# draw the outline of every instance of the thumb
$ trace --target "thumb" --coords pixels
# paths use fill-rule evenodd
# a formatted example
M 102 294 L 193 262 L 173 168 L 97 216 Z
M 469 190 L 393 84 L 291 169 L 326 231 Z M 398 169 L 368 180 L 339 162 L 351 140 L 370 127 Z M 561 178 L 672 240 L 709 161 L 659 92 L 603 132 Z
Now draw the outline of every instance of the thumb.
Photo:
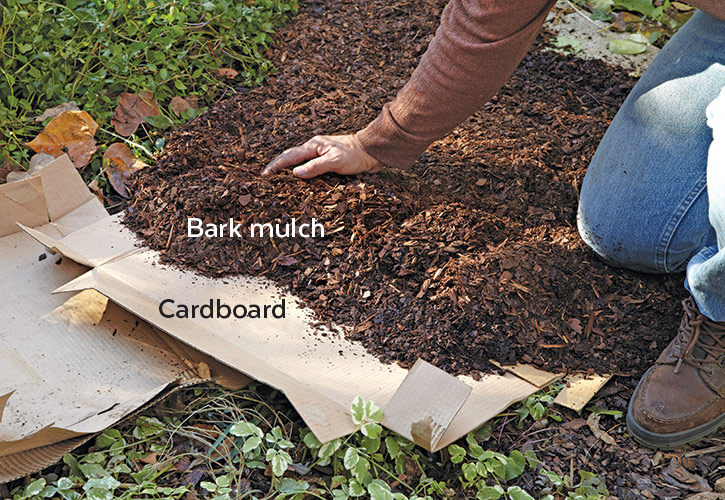
M 315 158 L 293 169 L 294 176 L 304 179 L 309 179 L 320 175 L 330 171 L 333 167 L 332 162 L 327 159 L 323 156 Z

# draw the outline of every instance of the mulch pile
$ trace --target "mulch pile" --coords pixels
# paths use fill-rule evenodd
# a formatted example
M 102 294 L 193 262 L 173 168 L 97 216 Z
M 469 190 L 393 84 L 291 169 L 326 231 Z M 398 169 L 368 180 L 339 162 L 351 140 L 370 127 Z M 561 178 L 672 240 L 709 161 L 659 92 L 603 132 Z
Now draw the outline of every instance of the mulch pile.
M 625 72 L 596 61 L 584 61 L 545 50 L 541 40 L 494 99 L 442 141 L 434 144 L 409 172 L 388 171 L 351 177 L 328 175 L 309 181 L 298 180 L 287 172 L 269 180 L 257 174 L 276 154 L 317 134 L 352 132 L 365 126 L 406 81 L 433 34 L 444 2 L 429 0 L 392 5 L 384 0 L 307 2 L 297 20 L 280 33 L 270 55 L 278 71 L 263 87 L 242 90 L 173 134 L 156 166 L 145 169 L 135 179 L 125 221 L 150 247 L 161 251 L 162 261 L 215 277 L 238 274 L 265 276 L 293 292 L 324 321 L 351 326 L 350 336 L 382 359 L 409 366 L 420 357 L 453 374 L 491 372 L 490 358 L 506 364 L 520 360 L 554 371 L 585 370 L 638 376 L 650 365 L 675 333 L 681 313 L 682 277 L 654 277 L 613 269 L 600 262 L 581 242 L 576 229 L 577 192 L 587 166 L 604 131 L 634 82 Z M 186 217 L 198 217 L 208 222 L 226 222 L 231 216 L 241 224 L 317 220 L 326 225 L 326 238 L 263 239 L 186 238 Z

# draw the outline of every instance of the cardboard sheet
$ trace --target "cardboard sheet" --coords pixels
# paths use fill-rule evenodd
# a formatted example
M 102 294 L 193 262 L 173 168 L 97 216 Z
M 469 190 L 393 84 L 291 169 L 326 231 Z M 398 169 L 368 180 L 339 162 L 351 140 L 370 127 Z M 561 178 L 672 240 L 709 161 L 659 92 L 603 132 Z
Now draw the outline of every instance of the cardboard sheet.
M 88 190 L 72 164 L 64 157 L 45 167 L 37 177 L 0 186 L 0 276 L 3 306 L 0 310 L 0 483 L 25 475 L 53 462 L 92 433 L 105 429 L 159 394 L 177 380 L 190 380 L 197 376 L 189 362 L 168 346 L 167 337 L 93 290 L 71 295 L 52 295 L 51 291 L 88 270 L 69 259 L 47 254 L 44 247 L 18 229 L 16 222 L 34 226 L 37 233 L 56 239 L 109 216 Z M 213 361 L 197 355 L 197 361 Z
M 0 188 L 0 213 L 0 277 L 7 284 L 5 301 L 16 306 L 0 312 L 0 396 L 0 410 L 6 402 L 0 421 L 0 470 L 23 454 L 35 467 L 110 425 L 162 392 L 176 380 L 193 378 L 198 371 L 221 375 L 219 380 L 236 388 L 249 381 L 240 372 L 282 390 L 322 442 L 345 435 L 353 430 L 348 406 L 358 395 L 384 408 L 384 425 L 431 450 L 441 449 L 558 377 L 525 368 L 512 374 L 454 378 L 422 362 L 411 373 L 396 365 L 386 365 L 335 330 L 322 335 L 311 327 L 311 312 L 297 305 L 296 299 L 265 279 L 242 277 L 215 280 L 159 264 L 156 252 L 136 246 L 134 236 L 114 217 L 108 217 L 65 156 L 44 167 L 39 176 Z M 160 315 L 159 303 L 166 298 L 185 304 L 203 304 L 216 299 L 228 304 L 276 304 L 285 301 L 285 319 L 184 319 Z M 44 247 L 64 257 L 52 256 L 40 260 Z M 9 477 L 0 472 L 0 483 Z

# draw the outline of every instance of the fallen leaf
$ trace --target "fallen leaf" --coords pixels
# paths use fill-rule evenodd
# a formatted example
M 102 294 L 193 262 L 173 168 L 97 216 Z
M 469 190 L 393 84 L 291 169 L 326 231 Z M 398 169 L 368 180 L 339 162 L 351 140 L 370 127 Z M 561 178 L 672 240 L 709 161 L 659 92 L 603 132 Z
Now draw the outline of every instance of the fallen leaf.
M 582 334 L 582 327 L 581 322 L 579 319 L 575 318 L 571 318 L 567 323 L 571 330 L 578 334 Z
M 298 263 L 298 260 L 291 256 L 285 256 L 277 260 L 277 263 L 282 266 L 290 266 L 294 265 Z
M 119 97 L 119 103 L 111 119 L 111 123 L 119 134 L 124 136 L 128 136 L 134 133 L 146 117 L 160 115 L 157 103 L 152 93 L 144 91 L 140 95 L 124 93 Z
M 612 445 L 616 444 L 616 440 L 610 435 L 606 432 L 602 430 L 599 426 L 600 415 L 596 415 L 595 413 L 591 413 L 587 419 L 587 424 L 590 429 L 595 437 L 600 440 L 607 444 Z
M 66 152 L 76 168 L 81 168 L 88 164 L 97 149 L 94 136 L 99 126 L 86 111 L 64 111 L 50 121 L 37 137 L 26 144 L 37 153 L 47 153 L 57 158 Z
M 217 71 L 219 75 L 219 76 L 224 78 L 231 79 L 236 78 L 234 77 L 238 76 L 238 72 L 235 70 L 231 68 L 221 68 Z
M 88 187 L 91 191 L 102 204 L 104 203 L 104 198 L 102 189 L 100 187 L 97 179 L 93 179 L 88 185 Z
M 65 111 L 79 111 L 80 109 L 75 101 L 70 101 L 48 109 L 44 111 L 41 115 L 35 117 L 35 122 L 41 122 L 50 117 L 55 117 Z
M 129 194 L 126 183 L 131 174 L 145 167 L 145 163 L 137 159 L 126 145 L 122 143 L 113 143 L 103 155 L 104 165 L 106 165 L 106 174 L 114 190 L 123 197 L 128 198 Z
M 169 107 L 174 114 L 178 116 L 188 111 L 192 107 L 190 103 L 185 99 L 179 96 L 172 97 Z
M 140 458 L 139 461 L 147 464 L 156 465 L 158 462 L 159 455 L 157 452 L 153 452 L 144 457 L 145 458 Z

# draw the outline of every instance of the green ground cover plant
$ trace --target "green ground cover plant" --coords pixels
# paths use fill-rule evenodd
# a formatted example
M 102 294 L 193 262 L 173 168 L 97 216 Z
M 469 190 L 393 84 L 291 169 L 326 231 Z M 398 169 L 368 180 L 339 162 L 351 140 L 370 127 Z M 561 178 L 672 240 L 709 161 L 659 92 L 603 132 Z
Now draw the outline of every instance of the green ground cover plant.
M 531 451 L 498 452 L 485 449 L 493 421 L 436 454 L 429 454 L 406 439 L 381 427 L 383 412 L 372 403 L 357 397 L 349 409 L 356 431 L 348 436 L 323 444 L 299 421 L 282 394 L 258 383 L 241 391 L 227 391 L 212 385 L 186 389 L 130 421 L 102 433 L 84 450 L 66 455 L 54 474 L 37 474 L 11 486 L 10 497 L 14 500 L 39 500 L 49 498 L 102 500 L 139 498 L 228 500 L 245 498 L 302 500 L 313 499 L 431 500 L 463 497 L 484 500 L 603 500 L 609 494 L 600 476 L 580 470 L 576 481 L 547 469 Z M 542 423 L 544 419 L 556 417 L 556 410 L 548 405 L 557 387 L 536 394 L 495 419 L 517 418 L 525 429 Z
M 39 0 L 4 0 L 0 20 L 0 166 L 7 161 L 16 167 L 26 168 L 31 151 L 25 146 L 43 127 L 32 119 L 48 108 L 73 100 L 106 130 L 120 93 L 152 92 L 163 110 L 174 96 L 197 96 L 201 106 L 208 105 L 235 89 L 232 84 L 259 85 L 273 68 L 264 53 L 272 40 L 271 34 L 297 13 L 297 0 L 257 0 L 245 1 L 223 0 L 69 0 L 62 2 Z M 194 111 L 178 118 L 166 110 L 166 119 L 150 120 L 146 130 L 163 129 L 193 117 Z M 163 147 L 156 139 L 147 143 L 149 150 Z M 95 158 L 91 170 L 100 170 L 100 158 Z M 237 74 L 235 81 L 227 78 Z

